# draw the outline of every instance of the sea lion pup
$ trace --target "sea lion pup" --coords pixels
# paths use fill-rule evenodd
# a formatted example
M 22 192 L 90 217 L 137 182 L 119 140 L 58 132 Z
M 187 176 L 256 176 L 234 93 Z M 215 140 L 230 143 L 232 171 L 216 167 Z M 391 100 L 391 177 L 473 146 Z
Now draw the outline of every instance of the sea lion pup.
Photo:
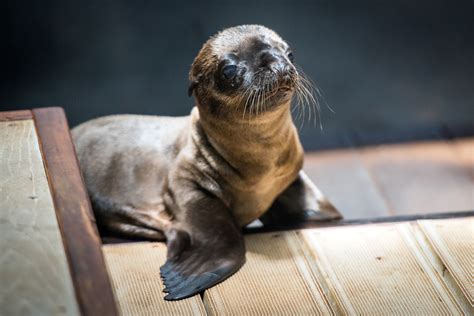
M 303 151 L 290 112 L 291 99 L 301 86 L 299 73 L 293 64 L 293 56 L 287 43 L 269 28 L 256 25 L 244 25 L 227 29 L 213 36 L 206 42 L 193 62 L 189 76 L 190 82 L 189 94 L 195 97 L 196 105 L 189 116 L 176 118 L 148 116 L 122 115 L 99 118 L 80 125 L 72 131 L 80 164 L 99 226 L 108 230 L 125 235 L 166 241 L 168 247 L 167 262 L 161 269 L 167 300 L 175 300 L 191 296 L 223 280 L 238 270 L 245 263 L 245 248 L 241 227 L 260 217 L 269 209 L 264 221 L 293 220 L 298 217 L 335 218 L 336 214 L 301 169 L 303 164 Z

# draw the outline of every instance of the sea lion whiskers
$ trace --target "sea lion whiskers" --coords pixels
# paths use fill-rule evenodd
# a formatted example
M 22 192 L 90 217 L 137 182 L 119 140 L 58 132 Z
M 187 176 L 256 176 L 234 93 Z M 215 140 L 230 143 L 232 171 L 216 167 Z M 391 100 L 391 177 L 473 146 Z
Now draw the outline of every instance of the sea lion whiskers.
M 243 93 L 241 98 L 242 102 L 244 98 L 246 99 L 244 105 L 244 109 L 242 118 L 244 118 L 246 113 L 247 106 L 251 105 L 253 101 L 249 102 L 253 97 L 253 96 L 257 89 L 255 89 L 255 85 L 256 81 L 259 77 L 257 75 L 264 71 L 263 70 L 262 68 L 261 70 L 257 71 L 252 78 L 251 82 Z M 252 113 L 250 111 L 249 118 L 250 119 Z
M 297 106 L 303 111 L 302 121 L 304 121 L 305 113 L 305 108 L 308 107 L 308 121 L 311 121 L 312 113 L 313 113 L 314 122 L 315 126 L 318 120 L 321 131 L 323 129 L 322 124 L 320 103 L 316 95 L 320 95 L 319 91 L 314 83 L 302 70 L 299 66 L 295 65 L 296 73 L 293 83 L 295 87 L 295 92 L 297 100 Z
M 314 89 L 315 85 L 301 70 L 302 76 L 301 74 L 300 79 L 302 84 L 301 86 L 304 91 L 306 95 L 307 101 L 311 108 L 314 114 L 314 124 L 316 125 L 317 120 L 319 119 L 320 128 L 322 129 L 322 125 L 320 105 L 318 100 L 319 99 L 315 98 L 315 94 Z M 308 121 L 311 121 L 311 111 L 308 112 L 310 112 Z

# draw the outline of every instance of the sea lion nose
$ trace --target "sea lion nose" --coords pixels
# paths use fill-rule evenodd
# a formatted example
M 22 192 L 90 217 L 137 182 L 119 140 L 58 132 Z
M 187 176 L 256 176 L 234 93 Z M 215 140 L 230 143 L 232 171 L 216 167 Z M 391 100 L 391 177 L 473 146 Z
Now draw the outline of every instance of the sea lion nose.
M 276 55 L 270 51 L 265 51 L 260 54 L 260 61 L 259 66 L 263 68 L 264 67 L 268 67 L 278 61 L 278 59 Z

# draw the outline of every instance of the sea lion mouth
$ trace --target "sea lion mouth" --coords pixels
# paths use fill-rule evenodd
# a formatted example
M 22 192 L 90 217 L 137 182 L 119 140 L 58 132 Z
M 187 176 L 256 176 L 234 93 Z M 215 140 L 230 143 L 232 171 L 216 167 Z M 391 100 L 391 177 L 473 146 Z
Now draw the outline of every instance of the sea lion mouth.
M 284 91 L 289 92 L 287 91 L 292 91 L 293 89 L 292 87 L 288 86 L 281 86 L 277 88 L 277 92 Z
M 291 92 L 293 92 L 294 88 L 290 86 L 278 86 L 280 87 L 276 87 L 273 91 L 269 91 L 266 95 L 266 99 L 268 99 L 278 95 L 282 95 Z
M 280 86 L 282 87 L 278 87 L 272 91 L 267 93 L 265 96 L 264 101 L 266 108 L 272 108 L 277 105 L 281 103 L 286 99 L 287 99 L 291 96 L 294 91 L 293 87 L 287 86 Z

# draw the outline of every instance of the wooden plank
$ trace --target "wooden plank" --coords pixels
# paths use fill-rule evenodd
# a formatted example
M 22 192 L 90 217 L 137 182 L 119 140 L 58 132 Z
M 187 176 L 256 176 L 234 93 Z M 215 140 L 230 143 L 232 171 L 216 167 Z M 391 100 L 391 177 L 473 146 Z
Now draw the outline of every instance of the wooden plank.
M 456 139 L 451 142 L 456 152 L 461 162 L 466 168 L 471 180 L 471 196 L 474 200 L 474 138 L 465 138 L 461 139 Z
M 432 246 L 426 235 L 423 232 L 418 222 L 412 222 L 411 225 L 414 235 L 416 238 L 421 250 L 439 277 L 445 284 L 451 293 L 453 298 L 461 308 L 465 315 L 474 315 L 474 309 L 472 303 L 470 303 L 465 295 L 459 286 L 452 273 L 448 270 L 446 266 L 438 255 L 436 251 Z
M 363 218 L 390 215 L 389 210 L 382 196 L 379 192 L 370 175 L 360 158 L 358 152 L 353 149 L 336 150 L 313 153 L 306 153 L 304 169 L 308 175 L 339 211 L 345 219 Z
M 363 161 L 367 166 L 385 198 L 391 210 L 398 215 L 420 213 L 427 213 L 470 210 L 474 209 L 474 202 L 472 194 L 473 182 L 466 167 L 461 161 L 453 147 L 448 142 L 432 142 L 374 147 L 360 150 Z
M 163 299 L 163 287 L 159 267 L 164 264 L 166 257 L 166 246 L 162 243 L 155 243 L 139 242 L 141 243 L 109 245 L 103 247 L 108 269 L 112 280 L 115 295 L 119 306 L 120 314 L 124 316 L 129 315 L 133 316 L 138 315 L 205 315 L 204 305 L 199 295 L 194 296 L 188 299 L 175 302 L 167 301 Z
M 420 227 L 448 270 L 472 306 L 474 305 L 474 217 L 461 219 L 439 220 L 419 221 Z
M 312 268 L 301 242 L 295 232 L 287 232 L 246 236 L 247 262 L 233 277 L 204 292 L 204 302 L 208 314 L 213 315 L 280 315 L 284 314 L 301 315 L 329 315 L 334 313 L 328 302 L 324 293 L 324 289 Z
M 27 120 L 31 120 L 33 117 L 32 112 L 29 110 L 21 110 L 19 111 L 8 111 L 0 112 L 0 122 L 5 121 L 10 121 Z
M 57 220 L 43 164 L 33 120 L 0 122 L 0 298 L 0 315 L 78 315 L 79 310 Z
M 41 149 L 52 194 L 57 216 L 69 262 L 76 293 L 82 313 L 88 315 L 116 315 L 117 311 L 112 291 L 101 250 L 101 242 L 98 234 L 89 200 L 79 168 L 64 112 L 61 108 L 44 108 L 33 110 L 37 132 L 39 136 Z
M 408 223 L 400 224 L 370 225 L 340 228 L 318 229 L 303 231 L 303 236 L 313 251 L 318 266 L 335 298 L 338 305 L 344 313 L 356 315 L 380 314 L 419 315 L 461 315 L 462 311 L 443 282 L 438 276 L 429 262 L 421 252 L 419 247 Z

